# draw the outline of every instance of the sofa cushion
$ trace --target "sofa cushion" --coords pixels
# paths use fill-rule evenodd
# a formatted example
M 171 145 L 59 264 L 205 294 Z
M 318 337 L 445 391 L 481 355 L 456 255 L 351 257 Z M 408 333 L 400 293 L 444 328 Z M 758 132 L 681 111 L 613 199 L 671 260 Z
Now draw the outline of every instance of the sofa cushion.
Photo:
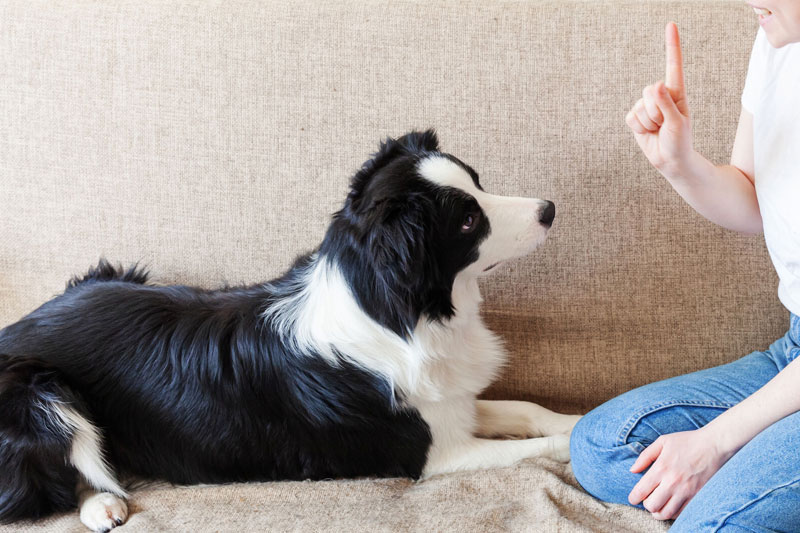
M 523 461 L 514 467 L 439 476 L 417 483 L 402 479 L 234 484 L 220 486 L 172 487 L 165 485 L 149 485 L 134 491 L 129 505 L 130 517 L 127 523 L 114 531 L 188 531 L 229 532 L 237 531 L 357 532 L 440 531 L 476 532 L 515 531 L 575 533 L 590 531 L 630 533 L 667 531 L 667 523 L 655 521 L 646 512 L 626 506 L 600 503 L 578 488 L 568 466 L 545 459 Z M 29 533 L 50 531 L 82 533 L 86 531 L 75 512 L 50 518 L 36 524 L 22 522 L 0 529 L 0 533 Z

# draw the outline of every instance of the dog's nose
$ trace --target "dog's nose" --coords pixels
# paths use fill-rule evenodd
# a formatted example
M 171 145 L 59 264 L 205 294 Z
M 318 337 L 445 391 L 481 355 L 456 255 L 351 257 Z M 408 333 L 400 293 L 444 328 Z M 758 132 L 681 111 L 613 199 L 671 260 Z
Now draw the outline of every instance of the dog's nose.
M 549 201 L 545 201 L 546 203 L 544 207 L 540 212 L 539 219 L 542 224 L 550 227 L 555 217 L 555 207 L 554 203 Z

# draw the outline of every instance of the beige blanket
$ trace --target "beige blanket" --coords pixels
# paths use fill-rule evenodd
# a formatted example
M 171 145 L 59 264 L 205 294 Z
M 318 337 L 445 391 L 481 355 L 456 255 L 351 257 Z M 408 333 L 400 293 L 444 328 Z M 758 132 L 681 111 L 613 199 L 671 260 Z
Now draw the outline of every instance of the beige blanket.
M 133 491 L 129 505 L 130 519 L 115 532 L 233 532 L 256 531 L 336 532 L 396 532 L 400 531 L 477 533 L 501 531 L 537 532 L 605 532 L 612 533 L 666 531 L 666 525 L 651 518 L 649 513 L 626 506 L 605 504 L 594 499 L 578 487 L 568 465 L 542 459 L 526 461 L 514 467 L 439 476 L 417 483 L 404 479 L 260 483 L 171 488 L 163 485 L 151 485 Z M 76 511 L 34 524 L 24 523 L 0 528 L 0 533 L 51 532 L 85 532 Z

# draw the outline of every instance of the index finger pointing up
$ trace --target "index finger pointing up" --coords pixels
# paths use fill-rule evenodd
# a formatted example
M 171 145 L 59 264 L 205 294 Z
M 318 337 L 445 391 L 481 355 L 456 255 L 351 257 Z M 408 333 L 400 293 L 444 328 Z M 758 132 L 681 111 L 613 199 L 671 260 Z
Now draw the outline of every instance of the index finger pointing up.
M 682 63 L 682 54 L 677 26 L 673 21 L 667 24 L 665 33 L 666 43 L 666 68 L 665 85 L 679 108 L 681 108 L 680 103 L 685 97 L 685 92 L 684 77 Z

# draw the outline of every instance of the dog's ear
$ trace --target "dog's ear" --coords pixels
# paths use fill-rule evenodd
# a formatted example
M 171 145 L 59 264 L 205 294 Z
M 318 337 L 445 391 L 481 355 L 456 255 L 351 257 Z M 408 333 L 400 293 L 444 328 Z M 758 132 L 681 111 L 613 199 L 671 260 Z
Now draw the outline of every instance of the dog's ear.
M 388 138 L 380 143 L 378 151 L 374 153 L 370 159 L 365 162 L 353 178 L 351 182 L 351 191 L 349 196 L 351 200 L 357 200 L 372 177 L 393 160 L 400 156 L 427 151 L 438 151 L 438 138 L 433 128 L 425 131 L 413 131 L 404 135 L 397 139 Z
M 381 276 L 387 279 L 389 285 L 409 288 L 419 276 L 414 273 L 422 263 L 423 246 L 426 222 L 423 203 L 424 199 L 418 202 L 412 197 L 405 202 L 394 200 L 385 200 L 376 210 L 377 219 L 369 232 L 368 242 L 372 255 L 375 268 L 381 272 Z
M 413 131 L 399 138 L 396 142 L 403 146 L 408 152 L 439 151 L 439 144 L 437 135 L 433 129 L 429 129 L 421 132 L 417 131 Z
M 413 197 L 403 202 L 391 200 L 383 202 L 377 209 L 379 218 L 370 230 L 367 243 L 375 279 L 376 300 L 385 302 L 380 311 L 386 314 L 381 321 L 403 337 L 413 331 L 420 314 L 420 299 L 425 291 L 427 265 L 431 258 L 425 248 L 425 235 L 428 216 L 426 212 L 427 203 L 425 198 Z

